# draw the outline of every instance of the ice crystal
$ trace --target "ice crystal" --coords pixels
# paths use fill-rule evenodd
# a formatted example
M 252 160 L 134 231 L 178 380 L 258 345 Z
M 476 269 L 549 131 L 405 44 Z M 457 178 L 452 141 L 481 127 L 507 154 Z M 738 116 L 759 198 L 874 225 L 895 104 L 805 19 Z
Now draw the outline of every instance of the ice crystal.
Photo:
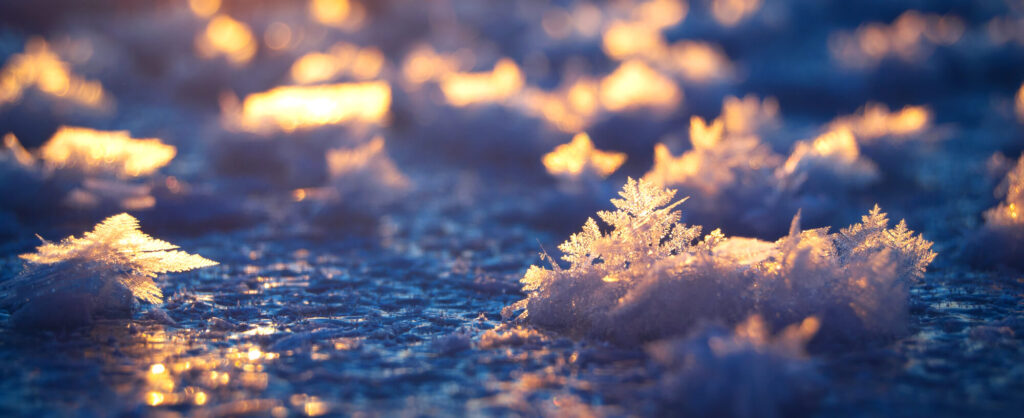
M 889 229 L 887 217 L 877 206 L 857 224 L 831 235 L 826 228 L 801 231 L 799 213 L 793 220 L 789 234 L 774 243 L 745 238 L 727 238 L 717 230 L 699 240 L 701 227 L 681 224 L 674 190 L 662 188 L 653 182 L 628 180 L 620 194 L 621 198 L 611 200 L 616 210 L 597 213 L 612 230 L 603 233 L 595 219 L 588 219 L 581 232 L 574 234 L 559 247 L 569 267 L 565 269 L 545 255 L 552 269 L 532 265 L 521 280 L 528 297 L 504 310 L 506 317 L 523 308 L 518 320 L 540 326 L 582 335 L 589 335 L 629 344 L 669 336 L 681 335 L 703 320 L 715 320 L 735 324 L 753 314 L 761 314 L 780 327 L 814 315 L 835 323 L 830 333 L 842 334 L 849 329 L 862 329 L 865 336 L 884 336 L 900 333 L 911 281 L 918 279 L 935 256 L 930 243 L 908 229 L 904 221 Z
M 70 236 L 59 242 L 44 241 L 35 253 L 29 253 L 19 256 L 26 262 L 25 269 L 16 277 L 2 285 L 2 305 L 9 309 L 30 302 L 35 298 L 51 293 L 78 292 L 94 291 L 96 297 L 104 297 L 103 293 L 112 292 L 114 286 L 126 289 L 137 299 L 150 303 L 162 302 L 162 293 L 154 280 L 159 274 L 186 271 L 219 264 L 206 258 L 179 250 L 173 244 L 151 237 L 140 230 L 138 220 L 125 212 L 105 219 L 81 237 Z

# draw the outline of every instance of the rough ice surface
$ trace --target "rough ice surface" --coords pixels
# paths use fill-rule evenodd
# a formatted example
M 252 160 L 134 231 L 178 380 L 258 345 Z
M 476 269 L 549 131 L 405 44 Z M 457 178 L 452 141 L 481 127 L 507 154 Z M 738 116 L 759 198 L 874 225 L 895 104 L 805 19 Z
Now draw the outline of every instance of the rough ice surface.
M 894 1 L 623 0 L 619 1 L 205 0 L 156 2 L 38 0 L 0 2 L 0 282 L 4 290 L 59 269 L 68 289 L 0 310 L 0 416 L 301 416 L 311 415 L 545 416 L 1017 416 L 1024 407 L 1020 243 L 1010 204 L 1020 205 L 1005 179 L 1024 149 L 1024 50 L 1022 10 L 1010 2 Z M 680 215 L 679 239 L 651 257 L 654 268 L 630 265 L 574 283 L 554 278 L 571 273 L 556 246 L 608 204 L 623 184 L 651 172 L 676 193 Z M 76 260 L 35 266 L 17 255 L 34 253 L 42 238 L 75 237 L 122 211 L 138 219 L 143 231 L 222 264 L 151 278 L 164 302 L 142 304 L 114 274 L 93 275 Z M 159 140 L 177 152 L 145 151 L 163 166 L 135 166 L 97 146 L 66 164 L 48 163 L 42 150 L 62 125 Z M 535 271 L 566 304 L 521 290 L 538 251 L 560 260 L 561 274 L 545 259 Z M 550 172 L 543 157 L 585 132 L 591 147 L 579 140 Z M 528 308 L 503 308 L 533 298 L 529 314 L 558 326 L 511 319 Z M 602 242 L 615 230 L 595 216 Z M 924 236 L 938 256 L 927 262 Z

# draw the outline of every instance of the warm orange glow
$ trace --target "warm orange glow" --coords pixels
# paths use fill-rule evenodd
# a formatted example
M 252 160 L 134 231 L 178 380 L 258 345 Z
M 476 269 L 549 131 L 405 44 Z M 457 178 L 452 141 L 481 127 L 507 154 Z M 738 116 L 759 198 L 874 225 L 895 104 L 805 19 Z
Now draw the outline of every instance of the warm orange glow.
M 325 24 L 339 24 L 345 21 L 349 14 L 351 6 L 348 0 L 311 0 L 310 5 L 310 12 L 316 21 Z
M 625 161 L 627 157 L 625 153 L 603 151 L 595 148 L 589 136 L 585 133 L 576 134 L 570 143 L 557 146 L 554 150 L 543 156 L 542 161 L 549 174 L 562 177 L 577 178 L 583 175 L 594 175 L 600 178 L 605 178 L 619 168 Z
M 908 62 L 920 61 L 928 50 L 927 45 L 950 45 L 959 41 L 965 30 L 965 23 L 958 17 L 950 15 L 923 14 L 913 9 L 902 14 L 890 24 L 878 23 L 869 23 L 861 26 L 852 33 L 843 31 L 835 32 L 829 37 L 829 46 L 831 54 L 841 65 L 852 68 L 872 67 L 885 57 L 894 55 Z
M 734 26 L 761 8 L 761 0 L 713 0 L 711 7 L 712 14 L 716 21 L 724 26 L 730 27 Z
M 307 84 L 325 81 L 334 77 L 343 70 L 347 63 L 344 58 L 328 54 L 313 52 L 301 57 L 294 62 L 291 68 L 291 76 L 294 81 L 301 84 Z
M 88 173 L 106 173 L 124 177 L 135 177 L 151 174 L 171 161 L 176 154 L 176 147 L 162 143 L 159 139 L 132 139 L 127 131 L 100 131 L 87 128 L 65 127 L 60 128 L 54 135 L 40 150 L 41 159 L 49 166 L 57 168 L 75 168 Z
M 1017 116 L 1019 121 L 1024 122 L 1024 83 L 1018 90 L 1015 97 L 1015 107 Z
M 252 32 L 249 27 L 245 24 L 225 15 L 217 15 L 209 23 L 205 29 L 196 39 L 196 46 L 200 54 L 207 58 L 219 56 L 225 56 L 233 63 L 239 65 L 244 64 L 251 60 L 257 51 L 258 44 L 255 40 Z
M 163 403 L 165 399 L 165 395 L 163 393 L 152 391 L 146 394 L 146 403 L 152 406 L 157 406 Z
M 683 153 L 680 157 L 674 157 L 666 145 L 660 143 L 655 145 L 654 154 L 654 163 L 652 168 L 648 173 L 644 175 L 643 179 L 650 182 L 661 185 L 666 185 L 676 183 L 680 183 L 696 175 L 699 170 L 699 156 L 692 152 Z
M 652 27 L 659 28 L 665 28 L 676 25 L 684 20 L 688 12 L 689 6 L 685 0 L 650 0 L 636 6 L 633 11 L 635 20 L 643 22 Z
M 760 129 L 774 126 L 778 123 L 779 113 L 778 101 L 770 96 L 760 101 L 755 95 L 748 95 L 741 99 L 731 96 L 724 98 L 721 118 L 723 119 L 725 131 L 730 134 L 737 135 L 756 134 Z
M 931 126 L 931 112 L 924 106 L 907 106 L 896 112 L 891 112 L 886 105 L 877 103 L 869 103 L 855 114 L 838 118 L 831 123 L 833 129 L 843 127 L 850 130 L 855 137 L 863 141 L 869 141 L 885 136 L 903 137 L 920 133 Z
M 730 61 L 720 49 L 708 43 L 692 41 L 681 41 L 671 46 L 672 59 L 684 78 L 694 82 L 707 82 L 712 80 L 725 78 L 729 76 L 732 70 Z
M 12 55 L 0 72 L 0 105 L 20 100 L 25 90 L 33 87 L 44 93 L 76 104 L 84 107 L 98 109 L 106 106 L 108 95 L 99 82 L 86 80 L 72 73 L 69 65 L 50 49 L 46 41 L 40 38 L 32 38 L 27 42 L 23 53 Z
M 491 72 L 473 73 L 455 73 L 444 76 L 440 86 L 448 102 L 454 106 L 459 107 L 482 103 L 493 103 L 505 100 L 516 94 L 522 89 L 524 82 L 524 77 L 520 69 L 513 60 L 505 58 L 498 61 Z
M 391 88 L 385 81 L 307 86 L 286 86 L 278 87 L 266 92 L 251 94 L 244 99 L 240 115 L 234 114 L 236 110 L 225 104 L 226 123 L 245 130 L 254 131 L 265 131 L 269 129 L 276 129 L 288 132 L 300 129 L 351 122 L 382 123 L 388 113 L 391 102 Z
M 700 149 L 704 150 L 714 148 L 722 139 L 724 128 L 724 124 L 721 118 L 715 119 L 711 125 L 707 125 L 703 118 L 696 116 L 692 116 L 690 122 L 690 131 L 689 129 L 691 143 L 694 149 Z
M 314 21 L 324 25 L 345 29 L 357 29 L 361 26 L 365 13 L 365 11 L 360 3 L 347 0 L 311 0 L 309 4 L 309 12 Z
M 424 44 L 416 47 L 406 56 L 402 66 L 403 77 L 406 81 L 415 85 L 421 84 L 426 82 L 439 79 L 444 75 L 457 72 L 459 68 L 458 60 L 454 57 L 439 54 L 429 45 Z
M 801 161 L 808 157 L 826 158 L 839 164 L 849 165 L 856 163 L 860 156 L 860 151 L 856 140 L 852 132 L 847 127 L 838 127 L 819 136 L 809 143 L 802 141 L 797 143 L 795 148 L 783 166 L 786 173 L 792 173 L 796 171 Z
M 553 92 L 549 92 L 534 88 L 529 88 L 524 92 L 523 103 L 526 113 L 542 117 L 553 126 L 563 132 L 569 133 L 583 131 L 589 123 L 591 118 L 599 109 L 597 84 L 594 80 L 587 78 L 581 78 L 569 85 Z
M 651 68 L 643 62 L 638 60 L 629 60 L 622 64 L 612 73 L 600 81 L 600 102 L 609 111 L 620 111 L 640 107 L 645 107 L 661 109 L 670 109 L 675 107 L 682 98 L 682 91 L 676 85 L 674 81 Z
M 661 56 L 667 47 L 665 42 L 658 28 L 635 22 L 620 22 L 612 23 L 605 31 L 602 45 L 605 52 L 610 58 L 619 60 L 639 56 Z
M 329 150 L 326 156 L 329 174 L 332 179 L 344 179 L 356 175 L 367 174 L 372 175 L 374 181 L 394 190 L 401 190 L 409 187 L 409 180 L 398 168 L 386 153 L 384 138 L 378 136 L 362 146 L 350 149 L 337 149 Z
M 220 8 L 221 4 L 221 0 L 189 0 L 189 7 L 196 16 L 205 18 L 214 15 Z
M 10 132 L 3 137 L 3 150 L 14 158 L 14 159 L 19 165 L 27 167 L 32 166 L 36 163 L 35 157 L 25 149 L 15 135 Z

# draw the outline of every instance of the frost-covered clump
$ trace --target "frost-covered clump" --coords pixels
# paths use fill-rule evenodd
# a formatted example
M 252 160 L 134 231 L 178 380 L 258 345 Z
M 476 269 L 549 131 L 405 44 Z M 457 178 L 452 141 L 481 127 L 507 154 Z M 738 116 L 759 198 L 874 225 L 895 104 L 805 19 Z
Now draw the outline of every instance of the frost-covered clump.
M 985 224 L 975 235 L 968 249 L 968 256 L 977 264 L 990 267 L 994 264 L 1009 266 L 1024 270 L 1024 153 L 1014 167 L 996 189 L 997 196 L 1005 196 L 1004 201 L 984 213 Z
M 154 207 L 155 201 L 148 178 L 171 161 L 177 153 L 176 148 L 155 138 L 140 139 L 132 138 L 127 131 L 104 131 L 78 127 L 62 126 L 44 145 L 34 152 L 27 151 L 11 133 L 4 137 L 4 146 L 0 153 L 0 188 L 11 187 L 13 183 L 22 190 L 30 187 L 33 194 L 3 205 L 26 217 L 38 217 L 42 211 L 30 209 L 36 207 L 64 207 L 78 209 L 110 208 L 138 210 Z
M 813 140 L 798 141 L 788 157 L 777 154 L 760 138 L 763 133 L 771 134 L 777 127 L 777 106 L 766 100 L 765 105 L 749 95 L 746 99 L 727 98 L 721 116 L 709 124 L 699 117 L 691 118 L 689 136 L 693 148 L 675 157 L 663 143 L 655 146 L 653 166 L 643 178 L 663 186 L 675 188 L 696 198 L 688 213 L 693 219 L 718 225 L 730 231 L 761 236 L 773 236 L 784 232 L 790 214 L 802 208 L 810 219 L 817 223 L 825 222 L 844 206 L 845 197 L 877 181 L 881 175 L 873 161 L 862 154 L 856 137 L 847 126 L 832 127 Z
M 388 155 L 383 138 L 379 136 L 364 144 L 353 148 L 340 148 L 328 150 L 326 156 L 326 162 L 329 179 L 327 186 L 321 187 L 294 190 L 294 200 L 307 202 L 314 218 L 320 223 L 333 224 L 351 222 L 351 216 L 360 214 L 368 216 L 366 220 L 375 219 L 380 209 L 396 202 L 410 191 L 412 184 Z
M 825 190 L 841 185 L 859 189 L 879 179 L 878 168 L 872 161 L 862 156 L 855 137 L 848 128 L 838 128 L 818 136 L 812 141 L 803 141 L 797 142 L 793 151 L 776 174 L 777 178 L 786 179 L 787 183 L 815 190 Z
M 181 251 L 173 244 L 153 238 L 139 230 L 138 221 L 129 214 L 123 213 L 105 219 L 80 238 L 71 236 L 57 243 L 45 241 L 35 252 L 21 255 L 26 264 L 23 271 L 0 285 L 0 307 L 13 313 L 12 319 L 17 326 L 69 327 L 88 323 L 93 315 L 130 312 L 132 299 L 150 303 L 161 303 L 163 294 L 154 280 L 159 274 L 186 271 L 219 264 L 206 258 Z
M 923 276 L 925 268 L 935 257 L 929 242 L 911 232 L 903 221 L 889 229 L 887 217 L 876 207 L 857 224 L 831 235 L 826 228 L 800 231 L 798 215 L 792 222 L 789 235 L 773 243 L 747 238 L 726 238 L 718 229 L 700 239 L 702 229 L 680 223 L 680 212 L 673 209 L 683 201 L 672 203 L 676 190 L 664 189 L 651 182 L 629 180 L 617 199 L 611 200 L 616 210 L 597 213 L 612 229 L 604 233 L 593 219 L 588 219 L 581 232 L 574 234 L 559 247 L 570 267 L 564 268 L 548 256 L 552 269 L 532 266 L 521 280 L 528 297 L 504 309 L 507 318 L 520 309 L 519 321 L 576 335 L 594 337 L 628 345 L 687 333 L 699 322 L 713 320 L 735 325 L 753 314 L 760 314 L 778 328 L 814 315 L 825 321 L 825 340 L 894 335 L 902 331 L 910 282 Z
M 697 203 L 690 208 L 693 216 L 704 221 L 719 223 L 733 221 L 740 230 L 755 230 L 746 226 L 766 223 L 759 219 L 767 209 L 780 205 L 779 193 L 780 185 L 773 172 L 783 160 L 755 135 L 746 133 L 749 127 L 743 127 L 739 134 L 726 131 L 724 119 L 720 117 L 709 124 L 699 117 L 692 117 L 690 127 L 690 138 L 693 148 L 678 157 L 673 156 L 666 145 L 660 143 L 654 148 L 654 165 L 643 179 L 658 185 L 676 188 L 689 195 L 697 197 Z M 791 213 L 796 208 L 788 208 L 784 211 Z
M 589 136 L 585 133 L 580 133 L 575 135 L 570 143 L 559 145 L 543 156 L 542 162 L 549 174 L 559 179 L 561 187 L 568 191 L 578 191 L 588 186 L 592 187 L 613 173 L 625 162 L 627 157 L 625 153 L 600 150 L 595 147 Z
M 763 319 L 755 315 L 736 327 L 734 333 L 717 326 L 706 327 L 685 338 L 660 341 L 648 345 L 647 351 L 662 372 L 656 388 L 661 407 L 676 414 L 685 411 L 684 416 L 733 417 L 772 417 L 804 415 L 814 408 L 821 394 L 820 386 L 823 380 L 805 351 L 805 345 L 816 333 L 820 324 L 816 318 L 810 317 L 773 335 Z

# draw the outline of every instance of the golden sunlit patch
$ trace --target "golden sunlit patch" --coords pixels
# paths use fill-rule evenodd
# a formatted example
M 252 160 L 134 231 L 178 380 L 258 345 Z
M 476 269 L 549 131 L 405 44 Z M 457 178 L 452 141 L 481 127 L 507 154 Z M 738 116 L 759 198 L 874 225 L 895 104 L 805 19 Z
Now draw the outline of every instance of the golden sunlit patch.
M 281 86 L 265 92 L 251 94 L 245 98 L 240 111 L 234 108 L 237 104 L 227 101 L 222 101 L 227 125 L 248 131 L 263 132 L 274 129 L 289 132 L 300 129 L 351 122 L 383 123 L 391 104 L 391 88 L 384 80 L 358 83 L 347 83 L 307 86 Z
M 146 403 L 152 406 L 157 406 L 163 403 L 165 399 L 165 394 L 158 392 L 152 391 L 146 394 Z
M 852 132 L 847 127 L 838 127 L 819 136 L 809 143 L 803 140 L 797 143 L 794 150 L 783 165 L 783 170 L 787 173 L 794 173 L 805 158 L 819 158 L 829 160 L 835 164 L 846 165 L 855 164 L 860 157 L 860 151 L 856 140 Z
M 150 373 L 153 374 L 162 374 L 166 372 L 166 368 L 163 364 L 157 363 L 158 364 L 153 364 L 150 368 Z
M 454 106 L 460 107 L 480 103 L 495 103 L 509 98 L 517 93 L 522 89 L 524 82 L 524 76 L 515 61 L 505 58 L 498 61 L 491 72 L 471 73 L 454 73 L 445 75 L 442 79 L 440 86 L 448 102 Z
M 874 22 L 862 25 L 853 32 L 838 31 L 830 35 L 828 43 L 831 55 L 844 67 L 855 68 L 872 67 L 887 56 L 896 56 L 908 62 L 919 62 L 929 50 L 929 45 L 950 45 L 959 41 L 965 31 L 965 25 L 961 18 L 951 15 L 923 14 L 913 9 L 903 13 L 890 24 Z
M 931 126 L 931 113 L 929 109 L 923 106 L 907 106 L 898 111 L 891 112 L 886 105 L 878 103 L 868 103 L 855 114 L 838 118 L 829 125 L 834 129 L 842 127 L 850 130 L 855 137 L 863 141 L 871 141 L 885 136 L 904 137 L 921 133 Z
M 767 97 L 762 100 L 753 95 L 748 95 L 741 99 L 731 96 L 726 97 L 723 102 L 721 119 L 723 119 L 725 131 L 730 134 L 737 135 L 753 134 L 765 128 L 771 128 L 778 124 L 779 112 L 778 101 L 772 97 Z
M 1017 116 L 1019 121 L 1024 122 L 1024 83 L 1018 90 L 1015 96 L 1015 107 Z
M 347 0 L 311 0 L 309 4 L 309 12 L 315 21 L 321 24 L 349 30 L 354 30 L 361 27 L 365 11 L 360 3 Z
M 3 150 L 10 154 L 19 165 L 27 167 L 32 166 L 36 163 L 36 158 L 29 152 L 25 149 L 17 138 L 13 133 L 8 133 L 4 135 L 3 142 Z
M 720 49 L 709 43 L 693 41 L 681 41 L 671 46 L 671 52 L 675 67 L 679 69 L 681 75 L 690 81 L 702 83 L 714 80 L 728 78 L 732 71 L 730 61 Z
M 625 153 L 611 152 L 596 149 L 586 132 L 575 135 L 570 143 L 557 146 L 554 150 L 543 156 L 542 161 L 549 174 L 556 176 L 563 176 L 571 178 L 576 178 L 582 175 L 595 175 L 600 178 L 605 178 L 619 168 L 625 161 L 627 157 Z
M 689 129 L 691 143 L 694 149 L 712 149 L 721 141 L 724 129 L 724 121 L 720 118 L 716 118 L 710 126 L 705 122 L 703 118 L 696 116 L 692 116 L 690 122 L 690 131 Z
M 403 78 L 408 82 L 416 85 L 424 83 L 428 81 L 438 80 L 444 75 L 457 72 L 459 69 L 459 62 L 457 58 L 452 56 L 438 54 L 429 44 L 424 44 L 416 47 L 406 56 L 403 62 L 402 69 Z
M 647 26 L 642 23 L 632 22 L 616 22 L 609 26 L 604 33 L 602 46 L 606 54 L 611 58 L 619 60 L 637 56 L 662 56 L 667 46 L 658 28 Z
M 375 181 L 386 187 L 400 190 L 409 187 L 409 180 L 398 168 L 386 153 L 384 137 L 377 136 L 364 145 L 351 149 L 334 149 L 328 151 L 326 157 L 329 175 L 333 179 L 344 179 L 359 173 L 367 173 L 373 176 Z
M 191 10 L 196 16 L 206 18 L 211 16 L 219 10 L 221 5 L 221 0 L 189 0 L 189 6 Z
M 208 397 L 206 393 L 201 391 L 200 391 L 195 394 L 194 399 L 194 403 L 199 406 L 205 405 L 207 403 Z
M 86 80 L 72 73 L 69 65 L 50 49 L 46 41 L 40 38 L 32 38 L 26 43 L 24 52 L 12 55 L 0 71 L 0 105 L 20 100 L 25 90 L 33 87 L 43 93 L 87 108 L 100 109 L 106 107 L 108 95 L 98 81 Z
M 674 108 L 682 98 L 682 91 L 676 85 L 674 81 L 651 68 L 642 61 L 630 60 L 625 62 L 600 82 L 600 102 L 607 109 L 611 111 L 620 111 L 633 108 L 644 107 L 667 110 Z
M 542 117 L 560 131 L 568 133 L 583 131 L 599 109 L 597 81 L 587 78 L 580 78 L 569 85 L 552 92 L 548 92 L 537 88 L 528 88 L 524 91 L 522 104 L 527 114 Z
M 728 27 L 734 26 L 760 9 L 761 5 L 761 0 L 713 0 L 711 6 L 712 15 L 717 22 L 722 25 Z
M 127 131 L 102 131 L 85 128 L 64 126 L 60 128 L 54 135 L 40 150 L 41 159 L 49 166 L 57 168 L 75 168 L 88 173 L 108 173 L 123 177 L 135 177 L 151 174 L 171 161 L 176 154 L 176 147 L 162 143 L 159 139 L 136 139 L 131 137 Z
M 196 39 L 196 48 L 203 57 L 208 58 L 219 56 L 225 56 L 234 64 L 239 65 L 247 63 L 251 60 L 257 51 L 258 45 L 249 26 L 226 15 L 216 15 Z

